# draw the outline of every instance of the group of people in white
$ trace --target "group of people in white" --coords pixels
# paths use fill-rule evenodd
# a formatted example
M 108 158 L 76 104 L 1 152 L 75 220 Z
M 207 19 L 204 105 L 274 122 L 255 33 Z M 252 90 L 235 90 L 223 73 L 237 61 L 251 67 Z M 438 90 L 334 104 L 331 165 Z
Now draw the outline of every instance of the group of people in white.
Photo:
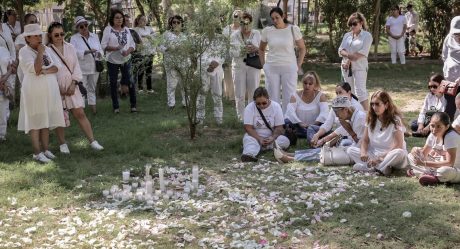
M 214 104 L 214 117 L 219 125 L 223 122 L 222 92 L 235 100 L 237 118 L 243 122 L 246 133 L 243 138 L 242 161 L 256 161 L 260 151 L 273 148 L 279 152 L 277 158 L 283 162 L 309 159 L 302 150 L 292 154 L 281 151 L 290 147 L 290 140 L 285 134 L 284 127 L 290 127 L 298 138 L 305 138 L 310 147 L 317 148 L 338 138 L 343 138 L 338 145 L 348 147 L 347 152 L 354 163 L 353 169 L 360 171 L 377 171 L 384 175 L 390 174 L 392 168 L 404 168 L 407 160 L 411 168 L 408 173 L 419 176 L 422 183 L 447 182 L 460 182 L 460 159 L 456 159 L 460 128 L 458 116 L 453 123 L 456 108 L 460 110 L 460 97 L 448 96 L 439 89 L 442 80 L 456 81 L 460 76 L 460 17 L 454 18 L 443 48 L 444 75 L 436 74 L 430 77 L 428 85 L 429 90 L 419 117 L 411 125 L 414 134 L 428 137 L 425 147 L 413 149 L 408 157 L 404 139 L 405 127 L 402 115 L 386 91 L 376 91 L 369 98 L 366 86 L 368 67 L 367 59 L 372 42 L 372 36 L 367 30 L 366 18 L 358 12 L 352 14 L 347 21 L 350 31 L 344 35 L 338 54 L 342 57 L 341 70 L 343 81 L 335 87 L 337 97 L 332 101 L 330 109 L 326 94 L 321 91 L 320 76 L 314 71 L 302 73 L 302 66 L 306 51 L 305 44 L 298 26 L 287 23 L 282 9 L 277 7 L 269 11 L 274 25 L 259 31 L 252 29 L 253 16 L 240 10 L 233 11 L 233 23 L 224 28 L 223 34 L 230 38 L 228 57 L 205 53 L 200 60 L 207 68 L 203 75 L 203 92 L 211 90 Z M 87 102 L 92 112 L 96 114 L 96 85 L 101 69 L 101 57 L 106 57 L 113 112 L 119 114 L 118 87 L 120 83 L 122 93 L 130 96 L 130 112 L 137 113 L 136 82 L 142 92 L 141 83 L 146 76 L 146 92 L 153 92 L 151 75 L 153 55 L 158 51 L 163 53 L 167 85 L 167 105 L 172 110 L 175 106 L 175 92 L 182 79 L 172 52 L 187 39 L 183 18 L 177 14 L 169 18 L 167 31 L 163 35 L 164 41 L 159 47 L 153 47 L 151 39 L 156 35 L 144 16 L 140 15 L 135 19 L 135 29 L 127 28 L 131 18 L 115 8 L 109 18 L 109 24 L 103 31 L 102 40 L 88 30 L 90 22 L 78 15 L 74 20 L 75 33 L 67 43 L 64 39 L 65 31 L 61 23 L 52 23 L 44 34 L 34 14 L 26 14 L 23 34 L 16 32 L 12 25 L 15 12 L 6 12 L 9 22 L 0 26 L 0 139 L 4 141 L 9 113 L 8 104 L 14 92 L 16 73 L 21 83 L 21 96 L 18 129 L 30 134 L 35 161 L 48 162 L 56 157 L 48 148 L 50 129 L 55 129 L 61 153 L 71 153 L 64 136 L 64 128 L 69 126 L 68 114 L 72 113 L 93 149 L 102 150 L 102 146 L 95 140 L 91 125 L 84 112 L 85 101 L 80 90 L 82 84 L 87 90 Z M 406 31 L 418 29 L 414 25 L 418 20 L 415 12 L 401 16 L 398 8 L 393 8 L 385 26 L 390 42 L 392 63 L 396 63 L 396 55 L 404 65 L 404 39 Z M 204 93 L 198 99 L 197 117 L 202 121 L 205 117 L 204 108 L 205 98 Z M 265 87 L 259 87 L 262 68 L 265 75 Z M 302 75 L 302 90 L 297 90 L 298 74 Z M 259 66 L 248 62 L 252 57 L 258 57 Z M 132 68 L 133 62 L 141 61 L 141 67 Z M 182 106 L 187 101 L 182 93 Z M 231 61 L 231 67 L 222 67 Z M 182 62 L 186 68 L 188 62 Z
M 368 98 L 366 83 L 368 64 L 367 58 L 372 41 L 371 33 L 365 31 L 366 21 L 361 13 L 353 13 L 347 21 L 351 31 L 344 35 L 338 54 L 343 57 L 341 69 L 344 81 L 336 86 L 337 97 L 332 100 L 330 110 L 326 95 L 321 90 L 320 78 L 316 72 L 306 72 L 302 78 L 302 90 L 287 95 L 290 100 L 281 104 L 269 94 L 270 81 L 267 82 L 267 88 L 259 87 L 254 91 L 253 102 L 249 103 L 244 112 L 244 128 L 246 132 L 243 138 L 243 152 L 241 158 L 243 162 L 258 161 L 257 155 L 264 150 L 273 149 L 277 160 L 283 163 L 318 159 L 322 149 L 314 149 L 341 137 L 335 145 L 345 149 L 346 153 L 354 164 L 353 170 L 363 172 L 376 172 L 382 175 L 390 175 L 393 169 L 407 169 L 407 175 L 418 177 L 421 185 L 433 185 L 441 182 L 452 183 L 460 183 L 460 93 L 449 96 L 454 102 L 447 101 L 448 95 L 439 87 L 444 79 L 460 84 L 460 65 L 458 55 L 460 47 L 460 16 L 453 18 L 450 31 L 444 42 L 443 58 L 444 62 L 444 76 L 440 74 L 432 74 L 428 80 L 428 93 L 418 119 L 412 122 L 411 127 L 415 136 L 428 136 L 424 148 L 415 147 L 408 153 L 404 135 L 411 135 L 406 130 L 402 114 L 386 91 L 378 90 Z M 302 150 L 289 153 L 285 151 L 290 145 L 290 140 L 282 127 L 292 126 L 298 138 L 306 138 L 311 150 Z M 290 28 L 276 26 L 263 30 L 288 29 Z M 394 40 L 403 35 L 402 29 L 401 34 L 395 35 Z M 404 55 L 404 49 L 401 49 L 400 58 Z M 272 14 L 275 25 L 277 16 Z M 271 51 L 270 40 L 267 41 Z M 447 111 L 447 105 L 452 111 Z

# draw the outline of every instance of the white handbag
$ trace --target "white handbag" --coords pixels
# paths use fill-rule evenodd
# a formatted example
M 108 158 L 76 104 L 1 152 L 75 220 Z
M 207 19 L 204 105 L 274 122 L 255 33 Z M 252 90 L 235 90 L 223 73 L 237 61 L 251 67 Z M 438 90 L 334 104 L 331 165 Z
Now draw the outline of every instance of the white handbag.
M 329 142 L 328 142 L 321 148 L 320 157 L 320 163 L 324 166 L 333 166 L 350 165 L 354 162 L 352 160 L 347 153 L 347 147 L 340 146 L 336 147 L 331 147 Z

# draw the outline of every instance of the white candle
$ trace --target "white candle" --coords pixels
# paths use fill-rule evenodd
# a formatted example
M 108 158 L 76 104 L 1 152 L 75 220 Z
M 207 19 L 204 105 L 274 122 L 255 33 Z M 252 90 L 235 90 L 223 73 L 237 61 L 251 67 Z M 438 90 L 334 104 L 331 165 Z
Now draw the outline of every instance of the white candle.
M 174 193 L 173 190 L 167 190 L 167 194 L 169 197 L 173 196 Z
M 110 191 L 108 190 L 103 190 L 103 196 L 106 197 L 110 194 Z
M 130 175 L 130 171 L 128 170 L 126 170 L 122 172 L 122 178 L 123 182 L 125 182 L 129 181 Z
M 192 171 L 192 182 L 194 181 L 198 182 L 199 174 L 199 170 L 198 166 L 193 166 Z
M 152 189 L 153 184 L 152 181 L 147 181 L 145 184 L 145 191 L 147 195 L 151 195 L 153 192 L 153 187 Z
M 161 190 L 155 190 L 155 196 L 159 197 L 160 195 L 161 197 Z
M 150 170 L 152 166 L 151 164 L 146 164 L 145 167 L 145 176 L 149 176 L 150 174 Z
M 138 182 L 132 182 L 132 188 L 137 188 L 139 184 Z
M 164 170 L 163 168 L 159 168 L 159 177 L 160 185 L 160 189 L 162 192 L 165 191 L 165 187 L 164 174 Z

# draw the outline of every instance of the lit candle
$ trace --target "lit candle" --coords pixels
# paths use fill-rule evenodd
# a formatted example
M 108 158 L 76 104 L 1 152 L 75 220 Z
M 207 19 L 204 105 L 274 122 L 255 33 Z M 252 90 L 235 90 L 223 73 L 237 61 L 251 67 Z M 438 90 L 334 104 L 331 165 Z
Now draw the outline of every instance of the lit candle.
M 145 176 L 150 176 L 150 170 L 152 166 L 151 164 L 146 164 L 145 167 Z
M 165 191 L 165 187 L 164 174 L 164 170 L 163 168 L 159 168 L 159 177 L 160 185 L 160 189 L 162 192 Z
M 126 170 L 122 172 L 122 178 L 123 182 L 128 182 L 130 177 L 130 171 L 128 170 Z

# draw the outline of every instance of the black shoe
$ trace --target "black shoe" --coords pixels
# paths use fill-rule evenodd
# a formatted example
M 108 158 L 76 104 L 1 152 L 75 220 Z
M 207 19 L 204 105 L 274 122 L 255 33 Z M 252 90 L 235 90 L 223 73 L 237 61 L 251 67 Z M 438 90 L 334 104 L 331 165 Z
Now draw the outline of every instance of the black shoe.
M 244 162 L 256 162 L 259 160 L 255 157 L 250 155 L 243 154 L 241 157 L 241 161 Z
M 427 134 L 425 135 L 421 133 L 417 132 L 413 132 L 412 135 L 414 137 L 426 137 L 429 135 Z

